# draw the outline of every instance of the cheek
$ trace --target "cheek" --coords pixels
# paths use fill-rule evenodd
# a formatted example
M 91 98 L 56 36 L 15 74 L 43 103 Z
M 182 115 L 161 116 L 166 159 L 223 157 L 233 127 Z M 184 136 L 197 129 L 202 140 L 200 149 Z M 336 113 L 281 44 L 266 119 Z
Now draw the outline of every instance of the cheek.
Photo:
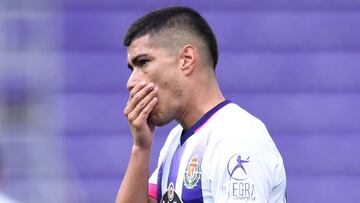
M 165 100 L 164 102 L 168 103 L 172 101 L 170 100 L 177 100 L 178 98 L 181 94 L 182 93 L 178 91 L 180 86 L 179 77 L 175 67 L 173 67 L 169 66 L 174 64 L 168 64 L 166 65 L 168 66 L 164 65 L 162 67 L 166 66 L 167 68 L 166 70 L 162 68 L 162 72 L 157 72 L 153 74 L 152 75 L 151 79 L 154 83 L 159 89 L 159 93 L 158 93 L 160 101 L 161 100 Z M 170 101 L 165 101 L 169 99 Z
M 177 105 L 175 104 L 182 101 L 183 94 L 183 91 L 180 84 L 175 81 L 165 81 L 161 83 L 159 89 L 159 94 L 158 94 L 160 102 L 169 105 L 168 109 L 173 107 Z
M 169 85 L 169 82 L 168 81 L 164 81 L 160 83 L 160 87 L 163 89 L 167 89 Z

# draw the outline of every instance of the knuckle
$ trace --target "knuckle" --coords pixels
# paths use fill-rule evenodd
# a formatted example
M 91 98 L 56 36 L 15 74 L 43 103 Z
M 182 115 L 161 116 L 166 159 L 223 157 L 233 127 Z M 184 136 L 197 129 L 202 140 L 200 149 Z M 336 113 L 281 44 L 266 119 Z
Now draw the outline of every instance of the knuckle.
M 135 120 L 135 117 L 134 116 L 129 114 L 127 117 L 129 122 L 130 122 L 131 125 L 132 123 L 132 126 Z
M 143 101 L 142 101 L 139 103 L 139 107 L 143 108 L 145 106 L 145 102 Z
M 148 109 L 144 109 L 141 113 L 143 115 L 148 115 L 150 113 Z
M 136 129 L 140 129 L 142 126 L 141 122 L 137 121 L 134 121 L 132 124 L 132 126 Z
M 141 98 L 141 96 L 137 94 L 138 95 L 136 95 L 132 98 L 136 101 L 139 101 Z

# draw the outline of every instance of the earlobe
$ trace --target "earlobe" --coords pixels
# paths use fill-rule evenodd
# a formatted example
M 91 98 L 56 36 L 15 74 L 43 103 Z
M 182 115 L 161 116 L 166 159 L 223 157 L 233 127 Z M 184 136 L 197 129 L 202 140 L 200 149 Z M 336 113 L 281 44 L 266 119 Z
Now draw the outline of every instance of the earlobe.
M 192 45 L 185 45 L 183 48 L 181 57 L 182 61 L 181 68 L 184 72 L 186 76 L 187 75 L 191 74 L 195 66 L 196 58 L 196 50 L 194 46 Z

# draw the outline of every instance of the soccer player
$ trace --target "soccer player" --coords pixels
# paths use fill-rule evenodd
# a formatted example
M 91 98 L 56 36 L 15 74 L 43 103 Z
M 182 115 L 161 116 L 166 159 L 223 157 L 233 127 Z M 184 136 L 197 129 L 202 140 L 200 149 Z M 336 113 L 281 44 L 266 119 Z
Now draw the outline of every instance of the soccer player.
M 128 30 L 123 43 L 128 49 L 128 66 L 132 71 L 127 84 L 130 94 L 124 113 L 128 120 L 133 138 L 133 145 L 127 170 L 117 196 L 117 203 L 172 202 L 182 203 L 199 202 L 209 203 L 244 202 L 269 203 L 285 203 L 286 176 L 282 158 L 263 123 L 237 105 L 225 99 L 219 87 L 215 76 L 218 54 L 216 39 L 209 25 L 199 13 L 188 7 L 169 7 L 153 11 L 138 19 Z M 157 169 L 149 176 L 150 156 L 155 127 L 164 125 L 175 119 L 179 123 L 170 133 L 160 153 Z

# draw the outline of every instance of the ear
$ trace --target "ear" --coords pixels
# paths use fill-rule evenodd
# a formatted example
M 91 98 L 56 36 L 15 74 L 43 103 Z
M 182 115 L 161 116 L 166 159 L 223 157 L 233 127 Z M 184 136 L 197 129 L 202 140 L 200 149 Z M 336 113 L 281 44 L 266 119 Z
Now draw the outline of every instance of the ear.
M 181 58 L 180 63 L 181 63 L 180 66 L 185 75 L 187 75 L 191 74 L 195 67 L 197 56 L 196 52 L 197 52 L 196 48 L 192 45 L 190 44 L 188 44 L 183 47 L 180 57 Z

